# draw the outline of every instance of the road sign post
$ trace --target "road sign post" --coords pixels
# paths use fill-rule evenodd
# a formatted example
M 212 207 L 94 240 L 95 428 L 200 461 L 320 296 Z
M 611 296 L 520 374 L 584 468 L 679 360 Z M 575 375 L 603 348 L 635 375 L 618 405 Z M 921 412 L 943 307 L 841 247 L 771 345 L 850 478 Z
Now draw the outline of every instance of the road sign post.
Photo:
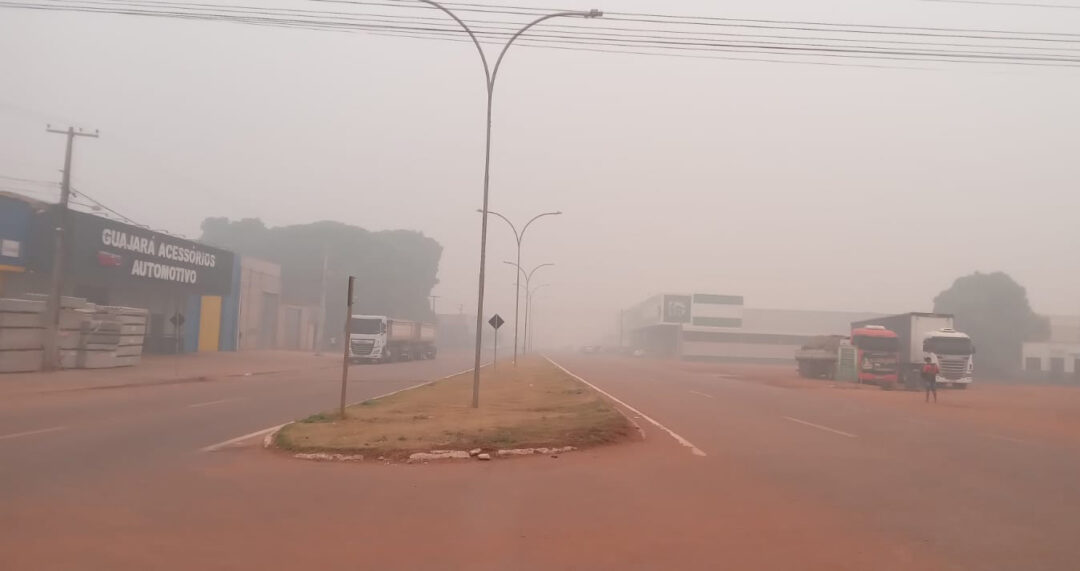
M 493 364 L 492 362 L 493 373 L 497 368 L 497 356 L 498 334 L 498 329 L 504 324 L 504 320 L 496 313 L 488 322 L 493 328 L 495 330 L 494 341 Z
M 345 319 L 343 345 L 342 381 L 340 394 L 339 413 L 342 420 L 346 419 L 345 418 L 346 399 L 350 346 L 351 322 L 353 307 L 354 287 L 355 279 L 352 275 L 348 277 L 347 297 L 347 308 Z

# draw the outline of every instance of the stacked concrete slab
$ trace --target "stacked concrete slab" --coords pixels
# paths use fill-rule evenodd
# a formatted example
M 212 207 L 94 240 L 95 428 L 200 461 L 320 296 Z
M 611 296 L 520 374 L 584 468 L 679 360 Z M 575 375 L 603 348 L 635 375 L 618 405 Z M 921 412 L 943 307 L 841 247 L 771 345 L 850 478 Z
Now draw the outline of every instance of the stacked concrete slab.
M 105 368 L 136 365 L 141 358 L 148 314 L 146 309 L 94 305 L 81 298 L 63 297 L 62 301 L 59 328 L 60 365 L 64 368 Z M 42 295 L 28 295 L 26 299 L 0 299 L 0 372 L 14 372 L 35 371 L 41 368 L 43 346 L 45 341 L 46 303 Z

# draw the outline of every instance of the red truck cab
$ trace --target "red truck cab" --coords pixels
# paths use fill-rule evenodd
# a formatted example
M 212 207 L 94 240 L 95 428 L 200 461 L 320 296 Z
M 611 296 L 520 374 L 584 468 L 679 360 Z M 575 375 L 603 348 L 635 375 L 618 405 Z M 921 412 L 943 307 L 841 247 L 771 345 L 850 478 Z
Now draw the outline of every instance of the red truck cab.
M 899 347 L 899 339 L 897 334 L 881 326 L 870 325 L 852 330 L 851 339 L 857 351 L 857 376 L 858 382 L 888 387 L 895 386 L 898 381 Z

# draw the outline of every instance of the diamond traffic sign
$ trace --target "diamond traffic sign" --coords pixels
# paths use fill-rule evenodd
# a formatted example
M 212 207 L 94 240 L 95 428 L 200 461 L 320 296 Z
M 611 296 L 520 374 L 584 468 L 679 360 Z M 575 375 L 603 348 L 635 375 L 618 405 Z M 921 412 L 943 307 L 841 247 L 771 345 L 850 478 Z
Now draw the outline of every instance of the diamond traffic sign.
M 494 329 L 498 329 L 504 324 L 504 320 L 496 313 L 488 322 Z

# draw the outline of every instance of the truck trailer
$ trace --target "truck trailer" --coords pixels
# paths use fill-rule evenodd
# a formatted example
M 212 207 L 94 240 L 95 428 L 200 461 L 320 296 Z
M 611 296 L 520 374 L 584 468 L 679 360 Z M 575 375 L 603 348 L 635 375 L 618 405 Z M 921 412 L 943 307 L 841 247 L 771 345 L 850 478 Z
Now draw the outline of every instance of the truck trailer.
M 433 324 L 375 315 L 353 315 L 350 320 L 349 357 L 350 361 L 356 363 L 362 362 L 379 363 L 413 360 L 433 359 L 437 356 L 436 339 L 436 329 Z
M 880 326 L 896 333 L 899 340 L 897 382 L 910 389 L 918 388 L 921 384 L 920 372 L 926 357 L 939 366 L 940 372 L 937 378 L 938 383 L 945 387 L 965 388 L 973 382 L 973 363 L 975 348 L 969 336 L 954 329 L 953 315 L 937 313 L 906 313 L 851 323 L 853 328 L 859 327 Z

